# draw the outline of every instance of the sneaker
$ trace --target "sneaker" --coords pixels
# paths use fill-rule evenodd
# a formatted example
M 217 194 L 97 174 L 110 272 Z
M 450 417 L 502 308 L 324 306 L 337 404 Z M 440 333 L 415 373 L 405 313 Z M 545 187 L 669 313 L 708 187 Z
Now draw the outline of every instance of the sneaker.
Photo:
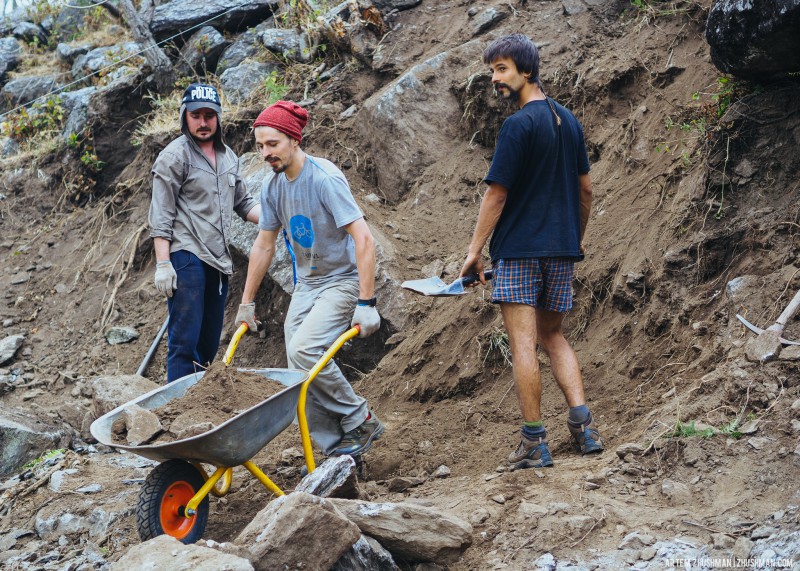
M 577 451 L 584 455 L 588 454 L 599 453 L 603 451 L 604 447 L 598 431 L 590 417 L 588 424 L 583 424 L 575 425 L 568 421 L 568 427 L 572 436 L 573 442 Z
M 373 411 L 371 417 L 359 426 L 347 432 L 343 437 L 339 444 L 329 455 L 334 456 L 347 455 L 354 456 L 359 456 L 368 451 L 371 446 L 373 441 L 379 439 L 384 431 L 384 427 Z
M 520 443 L 516 450 L 508 458 L 508 462 L 512 465 L 514 469 L 551 467 L 553 463 L 546 439 L 540 438 L 531 439 L 522 434 Z

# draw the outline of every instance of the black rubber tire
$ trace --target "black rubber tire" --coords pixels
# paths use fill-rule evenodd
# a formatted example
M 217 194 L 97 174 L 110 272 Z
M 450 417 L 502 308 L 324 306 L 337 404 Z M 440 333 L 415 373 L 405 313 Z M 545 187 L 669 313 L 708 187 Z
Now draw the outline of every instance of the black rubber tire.
M 199 490 L 205 482 L 198 469 L 189 463 L 181 460 L 170 460 L 157 466 L 148 476 L 140 492 L 136 512 L 137 526 L 139 535 L 143 542 L 154 537 L 165 534 L 173 535 L 184 544 L 192 544 L 200 539 L 205 530 L 209 511 L 209 497 L 205 497 L 198 507 L 193 523 L 187 533 L 182 538 L 168 532 L 171 530 L 165 530 L 161 518 L 162 505 L 169 488 L 176 484 L 184 487 L 184 491 L 191 487 L 192 495 Z M 183 528 L 180 532 L 187 532 Z

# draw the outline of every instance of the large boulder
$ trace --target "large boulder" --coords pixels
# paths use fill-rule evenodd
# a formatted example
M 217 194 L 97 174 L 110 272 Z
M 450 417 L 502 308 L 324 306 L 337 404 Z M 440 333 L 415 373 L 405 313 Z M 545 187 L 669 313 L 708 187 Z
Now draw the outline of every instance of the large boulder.
M 121 44 L 96 48 L 76 58 L 71 69 L 71 74 L 73 78 L 80 79 L 97 72 L 104 70 L 141 51 L 142 46 L 135 42 L 126 42 Z
M 710 9 L 706 27 L 706 39 L 709 44 L 712 61 L 719 70 L 739 77 L 752 80 L 766 80 L 786 78 L 788 74 L 800 71 L 800 0 L 775 0 L 768 2 L 743 2 L 739 0 L 716 0 Z
M 259 52 L 259 41 L 256 31 L 247 30 L 238 36 L 235 41 L 226 47 L 223 51 L 217 63 L 216 73 L 220 77 L 226 70 L 238 66 L 247 59 L 256 56 Z
M 85 32 L 86 21 L 85 19 L 89 12 L 86 7 L 70 6 L 68 3 L 60 5 L 57 12 L 44 18 L 41 23 L 41 26 L 48 35 L 60 42 L 69 41 Z
M 362 535 L 358 542 L 353 545 L 350 550 L 341 557 L 331 569 L 331 571 L 399 571 L 399 567 L 395 563 L 391 553 L 382 546 L 374 539 L 368 536 Z
M 156 7 L 150 24 L 151 31 L 159 40 L 188 29 L 197 24 L 206 23 L 225 30 L 236 31 L 255 25 L 271 16 L 280 4 L 280 0 L 254 0 L 244 3 L 239 0 L 211 0 L 200 2 L 193 0 L 173 0 Z
M 460 106 L 451 92 L 448 69 L 461 69 L 479 59 L 484 42 L 474 40 L 448 51 L 441 53 L 413 67 L 366 101 L 356 119 L 366 141 L 370 141 L 379 185 L 389 203 L 397 203 L 421 176 L 426 168 L 452 152 L 453 141 L 460 138 L 459 126 L 461 118 Z
M 111 564 L 110 571 L 129 571 L 134 569 L 165 570 L 190 569 L 194 571 L 252 571 L 253 567 L 248 560 L 234 555 L 198 545 L 185 545 L 173 537 L 166 535 L 161 535 L 131 548 L 122 558 Z
M 12 360 L 17 351 L 23 344 L 25 337 L 21 334 L 17 334 L 6 337 L 0 341 L 0 366 Z
M 249 99 L 252 95 L 260 90 L 263 96 L 265 80 L 274 71 L 280 69 L 275 63 L 247 62 L 227 69 L 219 75 L 223 92 L 228 102 L 232 104 L 239 104 Z
M 65 447 L 69 442 L 70 438 L 64 430 L 49 425 L 37 418 L 18 410 L 11 410 L 0 406 L 0 476 L 5 476 L 16 471 L 28 462 L 37 458 L 48 450 Z
M 4 82 L 8 73 L 17 67 L 21 47 L 19 43 L 14 37 L 7 37 L 0 39 L 0 83 Z
M 50 92 L 58 85 L 58 75 L 45 75 L 43 76 L 20 76 L 8 81 L 0 91 L 0 105 L 5 104 L 7 108 L 23 105 L 38 99 Z
M 193 34 L 181 49 L 179 61 L 174 68 L 181 74 L 191 76 L 195 74 L 203 75 L 214 72 L 216 69 L 218 60 L 222 52 L 229 43 L 216 29 L 210 26 L 203 26 Z
M 432 561 L 438 563 L 452 563 L 458 560 L 463 552 L 471 543 L 472 528 L 467 522 L 439 510 L 411 503 L 375 503 L 353 500 L 331 498 L 327 500 L 346 517 L 357 525 L 364 534 L 374 538 L 395 556 L 407 561 Z
M 274 500 L 247 525 L 234 542 L 253 553 L 252 560 L 257 571 L 270 571 L 278 569 L 303 569 L 307 571 L 327 571 L 362 537 L 358 527 L 346 519 L 325 499 L 301 492 L 295 492 Z

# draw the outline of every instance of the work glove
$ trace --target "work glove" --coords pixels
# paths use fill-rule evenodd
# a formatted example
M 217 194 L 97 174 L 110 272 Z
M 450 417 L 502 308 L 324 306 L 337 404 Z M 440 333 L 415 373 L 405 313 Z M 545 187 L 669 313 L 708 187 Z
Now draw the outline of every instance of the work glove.
M 155 280 L 155 286 L 158 291 L 168 297 L 172 297 L 173 293 L 177 288 L 177 275 L 170 261 L 160 261 L 156 263 Z
M 378 331 L 380 327 L 381 318 L 376 308 L 368 305 L 357 305 L 355 309 L 351 323 L 351 328 L 358 324 L 360 327 L 359 337 L 367 337 Z
M 235 326 L 238 328 L 241 323 L 246 323 L 250 331 L 256 332 L 259 328 L 259 322 L 255 320 L 255 302 L 249 302 L 251 303 L 240 304 L 235 320 Z

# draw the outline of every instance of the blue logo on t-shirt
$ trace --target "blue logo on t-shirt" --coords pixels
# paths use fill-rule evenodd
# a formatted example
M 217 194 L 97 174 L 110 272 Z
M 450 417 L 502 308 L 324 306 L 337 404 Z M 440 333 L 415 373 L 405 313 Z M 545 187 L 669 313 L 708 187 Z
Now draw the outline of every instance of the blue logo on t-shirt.
M 303 215 L 296 215 L 290 219 L 290 229 L 293 239 L 301 246 L 305 248 L 310 248 L 314 242 L 314 235 L 311 220 Z

